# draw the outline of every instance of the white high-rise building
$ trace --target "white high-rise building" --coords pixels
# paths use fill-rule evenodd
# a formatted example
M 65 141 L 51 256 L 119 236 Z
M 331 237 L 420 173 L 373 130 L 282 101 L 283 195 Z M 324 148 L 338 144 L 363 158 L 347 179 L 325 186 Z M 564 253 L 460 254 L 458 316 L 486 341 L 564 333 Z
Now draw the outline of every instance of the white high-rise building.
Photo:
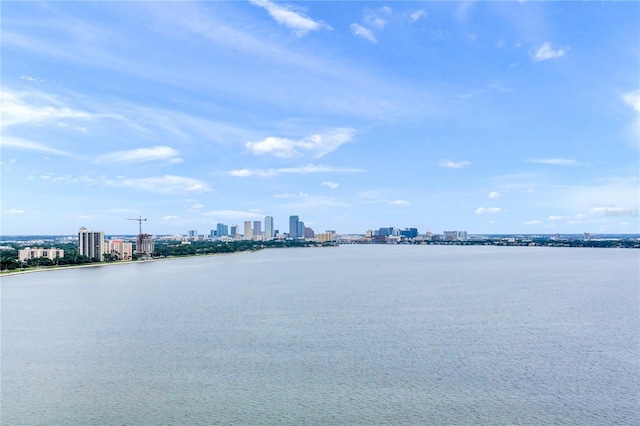
M 100 231 L 90 231 L 83 227 L 81 227 L 78 232 L 78 255 L 84 255 L 90 258 L 96 258 L 103 262 L 104 248 L 104 232 Z
M 265 232 L 264 236 L 265 240 L 269 240 L 273 238 L 274 238 L 274 221 L 273 217 L 269 216 L 265 216 Z

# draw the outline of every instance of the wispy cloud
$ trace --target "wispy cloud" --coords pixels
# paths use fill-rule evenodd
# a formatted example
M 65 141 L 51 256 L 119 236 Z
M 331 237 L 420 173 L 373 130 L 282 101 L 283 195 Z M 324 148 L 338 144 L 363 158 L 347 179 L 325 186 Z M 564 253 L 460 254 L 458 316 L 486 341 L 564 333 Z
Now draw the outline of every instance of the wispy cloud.
M 328 181 L 329 182 L 323 182 L 322 185 L 325 186 L 329 187 L 331 189 L 336 189 L 339 185 L 339 183 L 332 182 Z
M 116 152 L 104 155 L 98 158 L 95 162 L 129 162 L 134 163 L 141 162 L 165 160 L 171 163 L 182 163 L 182 158 L 178 157 L 179 152 L 173 148 L 166 146 L 157 146 L 150 148 L 141 148 L 130 150 Z
M 523 223 L 523 224 L 528 226 L 533 225 L 538 225 L 542 224 L 542 221 L 538 220 L 531 220 Z
M 499 198 L 502 195 L 499 192 L 493 191 L 488 194 L 488 198 L 493 199 Z
M 350 27 L 353 34 L 364 39 L 369 41 L 373 43 L 377 43 L 377 39 L 375 35 L 372 31 L 365 27 L 361 25 L 356 23 L 352 23 Z
M 496 214 L 502 212 L 502 209 L 497 207 L 490 207 L 486 208 L 484 207 L 480 207 L 476 209 L 474 213 L 477 214 Z
M 389 16 L 392 12 L 391 8 L 387 6 L 383 6 L 376 11 L 369 11 L 365 13 L 363 20 L 367 25 L 372 26 L 381 30 L 386 26 L 387 22 L 388 21 L 381 16 Z
M 10 214 L 22 214 L 26 211 L 19 209 L 8 209 L 10 210 L 5 210 L 5 213 Z
M 303 36 L 307 34 L 311 31 L 317 31 L 323 28 L 331 29 L 331 27 L 320 21 L 315 21 L 305 16 L 299 11 L 297 11 L 291 6 L 280 3 L 276 3 L 266 0 L 251 0 L 251 3 L 257 6 L 264 8 L 276 22 L 289 28 L 292 29 L 297 36 Z
M 77 119 L 88 120 L 96 117 L 95 115 L 86 111 L 74 109 L 66 106 L 54 96 L 36 91 L 21 92 L 4 89 L 0 93 L 0 100 L 2 104 L 1 119 L 1 123 L 2 127 L 6 127 L 24 124 L 33 125 L 48 122 L 55 122 L 62 119 Z
M 338 200 L 334 198 L 320 195 L 313 195 L 305 193 L 300 193 L 291 197 L 290 196 L 290 201 L 282 205 L 282 207 L 290 209 L 307 209 L 325 207 L 347 207 L 351 205 L 346 202 Z
M 296 167 L 269 169 L 262 169 L 251 170 L 247 169 L 233 170 L 227 173 L 231 176 L 238 177 L 248 177 L 255 176 L 268 177 L 283 174 L 299 174 L 322 173 L 357 173 L 364 172 L 364 169 L 354 168 L 346 168 L 327 166 L 308 164 L 308 165 Z
M 531 159 L 527 161 L 533 163 L 553 165 L 566 166 L 574 166 L 579 164 L 579 162 L 575 160 L 571 159 L 553 158 L 548 158 L 544 159 Z
M 9 148 L 29 151 L 33 151 L 59 155 L 66 156 L 72 156 L 72 154 L 68 152 L 47 146 L 47 145 L 37 142 L 29 141 L 4 135 L 0 139 L 0 145 L 4 148 Z
M 269 137 L 259 142 L 249 142 L 245 145 L 249 151 L 256 155 L 271 155 L 276 157 L 285 158 L 301 157 L 307 155 L 309 155 L 315 158 L 319 158 L 337 149 L 339 146 L 352 140 L 355 134 L 355 130 L 350 128 L 340 128 L 321 134 L 314 134 L 301 139 L 293 140 L 293 139 L 274 137 Z
M 530 53 L 529 54 L 530 58 L 535 62 L 543 61 L 552 59 L 556 59 L 562 57 L 565 53 L 565 49 L 558 49 L 554 50 L 551 46 L 549 42 L 546 42 Z
M 462 161 L 456 162 L 447 160 L 443 160 L 438 163 L 439 167 L 452 168 L 456 169 L 463 168 L 468 166 L 472 163 L 468 161 Z
M 129 188 L 165 194 L 200 193 L 212 190 L 203 181 L 196 179 L 187 177 L 171 175 L 164 175 L 166 176 L 132 179 L 105 180 L 105 185 L 110 186 L 124 187 Z
M 178 216 L 168 215 L 161 218 L 164 220 L 176 220 L 180 218 Z
M 408 201 L 404 200 L 391 200 L 393 201 L 389 201 L 388 204 L 398 206 L 409 206 L 410 204 Z
M 412 23 L 417 21 L 427 16 L 427 12 L 421 9 L 419 10 L 417 10 L 411 13 L 409 18 Z

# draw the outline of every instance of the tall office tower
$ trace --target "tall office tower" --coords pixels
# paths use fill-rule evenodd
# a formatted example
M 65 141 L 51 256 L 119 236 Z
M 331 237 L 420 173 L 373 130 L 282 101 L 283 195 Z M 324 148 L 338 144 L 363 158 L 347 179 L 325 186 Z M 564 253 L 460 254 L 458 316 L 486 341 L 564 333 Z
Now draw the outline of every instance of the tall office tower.
M 269 240 L 273 238 L 274 238 L 274 222 L 273 217 L 269 216 L 265 216 L 265 240 Z
M 78 233 L 78 254 L 93 258 L 97 258 L 101 261 L 103 260 L 104 250 L 104 232 L 100 232 L 90 231 L 83 227 L 80 227 Z
M 261 221 L 254 221 L 253 224 L 253 236 L 256 240 L 257 239 L 260 237 L 262 231 L 261 230 Z
M 457 240 L 462 241 L 467 241 L 468 237 L 467 236 L 467 231 L 458 231 L 457 234 Z
M 231 237 L 236 238 L 236 237 L 238 234 L 238 225 L 232 225 L 230 229 L 231 231 L 230 230 Z
M 304 238 L 304 234 L 305 226 L 303 221 L 299 221 L 298 223 L 297 234 L 297 238 Z
M 299 217 L 297 216 L 290 216 L 289 223 L 289 237 L 294 239 L 298 237 Z
M 191 239 L 197 239 L 198 235 L 197 230 L 189 230 L 188 233 L 188 238 Z
M 216 237 L 217 235 L 217 231 L 215 230 L 210 230 L 209 238 L 212 239 Z
M 253 234 L 251 225 L 251 221 L 244 221 L 244 238 L 245 240 L 249 240 L 253 239 Z
M 216 235 L 218 238 L 229 235 L 228 234 L 228 226 L 218 222 L 216 230 L 217 235 Z

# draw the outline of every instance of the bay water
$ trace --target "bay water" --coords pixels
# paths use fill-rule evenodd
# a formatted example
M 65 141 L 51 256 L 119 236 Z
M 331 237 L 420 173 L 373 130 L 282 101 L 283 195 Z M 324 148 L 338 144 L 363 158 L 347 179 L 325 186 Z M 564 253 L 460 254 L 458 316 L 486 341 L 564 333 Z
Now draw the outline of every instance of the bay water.
M 50 271 L 1 277 L 1 394 L 0 423 L 4 425 L 515 425 L 573 424 L 578 425 L 640 424 L 640 259 L 638 250 L 534 247 L 358 245 L 321 248 L 268 249 L 257 252 Z

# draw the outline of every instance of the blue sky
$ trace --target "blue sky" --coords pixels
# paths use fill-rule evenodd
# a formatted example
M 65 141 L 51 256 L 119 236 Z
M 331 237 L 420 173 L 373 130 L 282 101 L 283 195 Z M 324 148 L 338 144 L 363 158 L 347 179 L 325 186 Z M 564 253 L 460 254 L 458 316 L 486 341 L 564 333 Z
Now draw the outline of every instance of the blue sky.
M 421 233 L 463 229 L 471 233 L 639 233 L 640 77 L 640 2 L 275 2 L 259 0 L 243 2 L 2 2 L 2 200 L 1 234 L 74 234 L 80 226 L 113 234 L 135 234 L 138 225 L 125 217 L 146 217 L 145 231 L 155 234 L 185 234 L 190 228 L 206 234 L 219 222 L 232 225 L 273 215 L 276 229 L 287 231 L 289 215 L 297 215 L 317 232 L 335 228 L 339 233 L 360 233 L 381 227 L 417 227 Z

